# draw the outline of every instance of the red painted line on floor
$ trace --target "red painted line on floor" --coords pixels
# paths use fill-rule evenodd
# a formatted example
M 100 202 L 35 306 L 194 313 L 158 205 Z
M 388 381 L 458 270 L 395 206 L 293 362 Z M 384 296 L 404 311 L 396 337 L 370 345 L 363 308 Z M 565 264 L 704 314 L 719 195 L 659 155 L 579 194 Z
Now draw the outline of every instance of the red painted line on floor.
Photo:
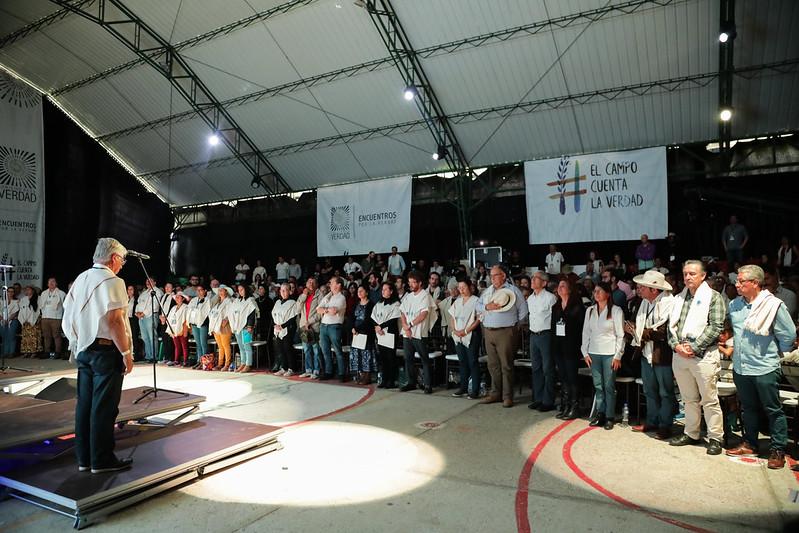
M 789 467 L 790 468 L 798 464 L 790 455 L 786 454 L 785 458 L 786 456 L 787 463 Z M 790 470 L 797 482 L 798 484 L 799 482 L 799 471 L 794 470 Z
M 284 428 L 296 426 L 320 420 L 352 409 L 364 403 L 373 395 L 375 390 L 373 386 L 369 386 L 365 395 L 355 402 L 335 410 L 306 419 L 293 422 L 280 426 Z
M 592 430 L 597 429 L 596 427 L 588 427 L 576 433 L 564 444 L 563 451 L 563 459 L 569 467 L 580 479 L 605 496 L 626 507 L 643 513 L 658 520 L 680 528 L 699 533 L 710 533 L 710 531 L 666 516 L 661 515 L 623 498 L 604 487 L 583 472 L 574 461 L 571 454 L 572 447 L 577 440 Z
M 570 420 L 560 424 L 544 437 L 536 446 L 526 460 L 518 479 L 515 506 L 517 529 L 518 533 L 530 533 L 531 530 L 528 513 L 528 508 L 529 486 L 533 468 L 539 456 L 555 435 L 574 421 Z

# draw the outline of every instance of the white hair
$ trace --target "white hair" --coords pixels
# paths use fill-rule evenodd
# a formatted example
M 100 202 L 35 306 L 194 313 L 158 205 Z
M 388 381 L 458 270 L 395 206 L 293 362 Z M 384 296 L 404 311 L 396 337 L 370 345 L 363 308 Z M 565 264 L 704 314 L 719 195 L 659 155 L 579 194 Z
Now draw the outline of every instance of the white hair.
M 113 238 L 106 237 L 104 238 L 99 238 L 93 255 L 93 260 L 95 263 L 104 264 L 110 262 L 111 258 L 113 254 L 118 254 L 124 258 L 127 254 L 127 250 L 120 242 Z
M 750 279 L 756 282 L 758 286 L 762 287 L 764 283 L 764 278 L 765 274 L 763 269 L 759 266 L 750 264 L 739 267 L 738 272 L 738 277 L 745 275 Z

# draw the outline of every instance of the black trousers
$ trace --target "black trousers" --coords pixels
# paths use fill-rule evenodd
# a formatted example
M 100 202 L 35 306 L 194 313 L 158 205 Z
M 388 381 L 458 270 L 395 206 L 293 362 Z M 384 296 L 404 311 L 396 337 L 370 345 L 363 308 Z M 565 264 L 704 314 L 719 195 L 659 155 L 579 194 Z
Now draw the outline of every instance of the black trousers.
M 385 385 L 395 386 L 398 378 L 398 369 L 396 349 L 383 346 L 377 345 L 379 363 L 382 374 L 382 383 Z
M 406 374 L 410 384 L 416 384 L 415 359 L 415 353 L 418 352 L 422 363 L 424 387 L 432 387 L 432 380 L 431 367 L 429 359 L 429 352 L 427 344 L 427 338 L 418 339 L 414 338 L 407 338 L 403 337 L 403 345 Z
M 116 463 L 117 459 L 114 454 L 114 429 L 122 387 L 124 366 L 121 353 L 113 346 L 102 346 L 98 349 L 90 348 L 77 355 L 78 371 L 77 401 L 75 427 L 75 447 L 78 465 L 96 468 L 108 467 Z
M 140 333 L 139 318 L 135 317 L 129 317 L 129 323 L 130 325 L 133 343 L 132 349 L 133 349 L 134 360 L 139 361 L 144 359 L 144 348 L 143 343 L 140 337 Z

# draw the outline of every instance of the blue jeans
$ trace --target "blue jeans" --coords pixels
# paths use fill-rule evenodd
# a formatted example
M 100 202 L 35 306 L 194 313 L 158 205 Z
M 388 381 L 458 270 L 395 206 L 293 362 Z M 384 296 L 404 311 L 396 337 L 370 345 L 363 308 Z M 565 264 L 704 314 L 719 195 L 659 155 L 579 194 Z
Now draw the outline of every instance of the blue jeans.
M 468 347 L 460 343 L 455 343 L 455 350 L 459 360 L 460 386 L 460 392 L 467 393 L 473 397 L 479 396 L 480 390 L 480 377 L 479 352 L 482 341 L 479 327 L 472 332 L 469 346 Z M 471 377 L 472 388 L 468 391 L 468 384 Z
M 196 358 L 199 363 L 201 356 L 210 353 L 208 350 L 208 326 L 204 326 L 200 327 L 192 324 L 192 334 L 195 340 L 196 346 Z
M 555 373 L 554 359 L 550 349 L 551 345 L 551 336 L 549 330 L 537 335 L 531 333 L 529 340 L 530 344 L 530 353 L 532 377 L 532 399 L 545 405 L 550 406 L 554 405 Z
M 155 351 L 153 333 L 153 315 L 146 316 L 139 319 L 140 331 L 144 346 L 146 360 L 151 361 L 154 359 Z
M 2 336 L 2 353 L 7 356 L 15 353 L 16 349 L 16 336 L 20 328 L 20 322 L 16 319 L 11 319 L 8 324 L 0 327 L 0 336 Z
M 304 365 L 306 373 L 311 373 L 317 375 L 320 373 L 321 362 L 320 347 L 317 342 L 309 343 L 303 342 L 302 347 L 304 355 Z
M 252 334 L 244 328 L 240 331 L 235 333 L 235 337 L 239 348 L 241 363 L 243 365 L 252 366 L 253 362 L 252 341 Z
M 652 366 L 643 355 L 641 361 L 641 376 L 643 383 L 643 387 L 646 398 L 646 418 L 645 425 L 666 429 L 672 426 L 674 406 L 676 401 L 673 370 L 671 365 L 664 366 L 660 365 Z
M 596 414 L 604 414 L 610 421 L 615 418 L 616 397 L 615 382 L 616 373 L 612 368 L 613 355 L 601 355 L 589 354 L 592 360 L 591 371 L 593 382 L 595 388 Z
M 338 376 L 342 377 L 345 374 L 346 368 L 341 342 L 342 324 L 322 324 L 320 331 L 320 345 L 324 358 L 324 370 L 327 375 L 333 374 L 331 346 L 336 355 Z
M 780 401 L 778 385 L 782 376 L 781 369 L 777 369 L 764 375 L 752 376 L 733 373 L 733 379 L 737 389 L 742 411 L 744 439 L 756 450 L 758 446 L 758 437 L 760 425 L 759 413 L 761 408 L 768 419 L 771 438 L 770 449 L 784 451 L 788 440 L 788 431 L 787 420 Z
M 121 394 L 124 367 L 121 355 L 114 346 L 102 346 L 97 349 L 87 349 L 76 356 L 78 366 L 77 399 L 75 419 L 75 451 L 79 465 L 97 468 L 112 466 L 117 460 L 113 452 L 115 447 L 114 430 Z

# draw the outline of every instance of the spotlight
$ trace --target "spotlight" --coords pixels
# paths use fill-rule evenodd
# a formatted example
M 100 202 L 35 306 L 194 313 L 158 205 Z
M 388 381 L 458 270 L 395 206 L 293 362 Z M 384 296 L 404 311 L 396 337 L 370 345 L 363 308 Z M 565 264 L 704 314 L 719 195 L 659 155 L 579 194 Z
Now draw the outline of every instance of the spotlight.
M 251 186 L 253 189 L 257 189 L 260 187 L 261 183 L 260 179 L 256 177 L 254 177 L 251 182 Z
M 718 38 L 720 43 L 724 44 L 736 38 L 737 34 L 736 29 L 734 24 L 729 22 L 722 24 Z
M 719 41 L 722 43 L 726 43 L 729 39 L 730 35 L 726 32 L 721 32 L 719 35 Z
M 732 117 L 733 112 L 731 108 L 724 108 L 719 112 L 719 117 L 721 121 L 725 122 L 729 121 Z
M 406 101 L 410 101 L 414 99 L 418 93 L 417 87 L 413 85 L 408 85 L 405 89 L 403 93 L 403 96 Z
M 432 155 L 433 160 L 440 160 L 445 158 L 448 153 L 447 148 L 443 145 L 439 145 L 437 148 L 436 153 L 435 151 Z
M 215 146 L 219 144 L 220 140 L 219 136 L 215 133 L 212 133 L 208 138 L 208 142 L 210 146 Z

